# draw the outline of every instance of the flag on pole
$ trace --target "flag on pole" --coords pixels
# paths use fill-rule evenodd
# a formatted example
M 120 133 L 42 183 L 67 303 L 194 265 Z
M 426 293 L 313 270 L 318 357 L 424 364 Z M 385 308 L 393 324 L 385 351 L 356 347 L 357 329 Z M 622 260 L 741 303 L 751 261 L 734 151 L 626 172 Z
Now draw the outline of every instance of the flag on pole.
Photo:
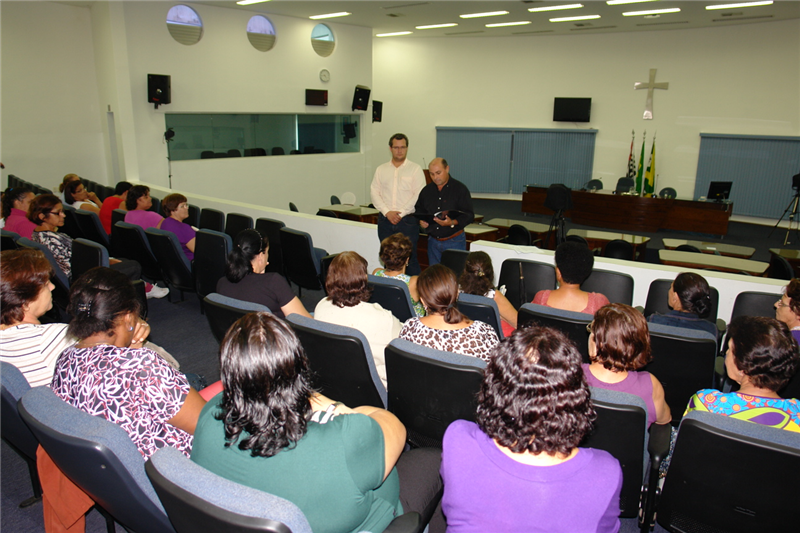
M 633 151 L 634 147 L 634 141 L 635 133 L 636 132 L 632 131 L 632 137 L 630 150 L 628 162 L 628 167 L 626 177 L 633 179 L 635 179 L 636 173 L 636 163 L 634 153 Z
M 645 137 L 643 137 L 643 141 L 640 158 L 639 159 L 635 185 L 637 194 L 640 195 L 642 194 L 642 190 L 643 166 L 643 162 L 645 155 L 645 143 L 646 131 L 645 133 Z
M 655 137 L 654 135 L 650 157 L 650 158 L 645 175 L 644 188 L 644 194 L 654 194 L 655 170 Z

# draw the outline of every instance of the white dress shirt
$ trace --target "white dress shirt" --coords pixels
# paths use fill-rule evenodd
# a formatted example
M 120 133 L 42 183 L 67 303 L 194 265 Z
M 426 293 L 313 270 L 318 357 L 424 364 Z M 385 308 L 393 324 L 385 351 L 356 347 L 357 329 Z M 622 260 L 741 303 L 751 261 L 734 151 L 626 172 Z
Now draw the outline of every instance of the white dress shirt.
M 398 168 L 390 161 L 377 167 L 371 186 L 371 200 L 375 207 L 384 215 L 391 211 L 398 211 L 401 217 L 414 213 L 416 203 L 419 193 L 426 183 L 422 169 L 419 165 L 407 159 Z

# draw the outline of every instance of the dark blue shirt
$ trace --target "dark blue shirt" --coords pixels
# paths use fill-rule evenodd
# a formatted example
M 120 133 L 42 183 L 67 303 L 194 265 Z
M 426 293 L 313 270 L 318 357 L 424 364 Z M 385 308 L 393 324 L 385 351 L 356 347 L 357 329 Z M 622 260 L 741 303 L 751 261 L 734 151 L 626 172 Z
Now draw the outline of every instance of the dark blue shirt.
M 655 324 L 684 328 L 709 332 L 716 337 L 717 333 L 716 325 L 704 319 L 693 313 L 672 310 L 665 314 L 654 313 L 649 317 L 648 321 Z

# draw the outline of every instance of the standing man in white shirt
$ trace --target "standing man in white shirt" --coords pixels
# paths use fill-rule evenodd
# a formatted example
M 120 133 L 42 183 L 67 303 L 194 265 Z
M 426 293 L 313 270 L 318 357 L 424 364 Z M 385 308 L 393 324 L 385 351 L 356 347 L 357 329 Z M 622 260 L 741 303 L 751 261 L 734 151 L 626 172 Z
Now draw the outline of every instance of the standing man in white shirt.
M 408 147 L 408 138 L 403 133 L 396 133 L 389 140 L 392 157 L 390 161 L 379 166 L 376 170 L 371 186 L 371 201 L 380 212 L 378 219 L 378 236 L 381 241 L 391 235 L 399 232 L 407 236 L 412 241 L 412 253 L 406 272 L 409 276 L 417 275 L 421 271 L 417 257 L 417 243 L 419 235 L 419 223 L 413 215 L 419 193 L 426 184 L 421 166 L 406 159 Z

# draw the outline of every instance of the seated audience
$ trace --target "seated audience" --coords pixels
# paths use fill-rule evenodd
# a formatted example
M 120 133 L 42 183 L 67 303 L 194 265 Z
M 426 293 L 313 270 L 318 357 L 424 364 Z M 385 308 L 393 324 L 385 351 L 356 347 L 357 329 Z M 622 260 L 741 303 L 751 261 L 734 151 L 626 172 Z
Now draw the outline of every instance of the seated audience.
M 400 280 L 406 283 L 408 286 L 415 312 L 418 317 L 425 316 L 425 309 L 419 301 L 417 289 L 417 282 L 418 276 L 409 276 L 405 272 L 412 254 L 412 244 L 410 239 L 401 233 L 396 233 L 382 240 L 380 248 L 379 256 L 385 267 L 373 270 L 373 275 Z
M 342 252 L 335 257 L 330 265 L 326 280 L 326 291 L 328 296 L 319 302 L 315 309 L 314 319 L 360 330 L 365 336 L 369 344 L 379 377 L 386 385 L 386 373 L 384 352 L 386 345 L 399 335 L 402 325 L 390 311 L 383 309 L 379 303 L 369 303 L 371 291 L 368 285 L 367 261 L 355 252 Z
M 665 314 L 653 313 L 647 320 L 651 323 L 697 330 L 709 332 L 716 337 L 717 333 L 716 325 L 706 320 L 711 310 L 711 290 L 706 280 L 698 274 L 691 272 L 685 272 L 679 274 L 670 286 L 668 297 L 668 304 L 672 310 Z
M 65 188 L 70 182 L 77 181 L 81 179 L 78 175 L 73 173 L 70 173 L 65 175 L 58 187 L 59 194 L 57 195 L 60 199 L 62 203 L 65 202 L 64 193 Z M 90 193 L 91 195 L 95 193 Z
M 627 304 L 613 303 L 603 307 L 595 313 L 594 320 L 590 325 L 589 350 L 590 363 L 582 366 L 587 382 L 590 386 L 633 394 L 642 398 L 647 407 L 648 423 L 667 424 L 671 422 L 671 412 L 665 400 L 664 390 L 658 379 L 647 371 L 636 371 L 643 367 L 652 359 L 649 333 L 646 320 L 640 312 Z
M 786 325 L 773 318 L 739 316 L 732 321 L 728 329 L 729 340 L 725 360 L 725 367 L 729 378 L 739 384 L 738 392 L 725 393 L 712 389 L 701 390 L 692 397 L 686 411 L 706 411 L 794 432 L 800 432 L 800 399 L 782 399 L 777 393 L 787 385 L 800 366 L 797 343 Z
M 400 333 L 400 338 L 425 346 L 439 350 L 477 357 L 488 361 L 491 351 L 500 340 L 494 329 L 486 323 L 472 320 L 460 313 L 457 307 L 458 285 L 455 273 L 449 268 L 440 263 L 429 267 L 420 274 L 417 285 L 420 299 L 426 310 L 426 316 L 409 319 L 404 325 Z
M 50 281 L 51 265 L 42 252 L 35 250 L 23 249 L 4 251 L 0 255 L 0 313 L 1 317 L 0 334 L 0 360 L 13 364 L 21 371 L 32 387 L 50 384 L 58 356 L 66 348 L 76 341 L 67 335 L 67 324 L 55 323 L 41 325 L 38 319 L 53 307 L 52 292 L 54 286 Z
M 77 209 L 81 209 L 93 212 L 99 215 L 101 202 L 97 201 L 97 203 L 90 198 L 89 194 L 84 185 L 80 180 L 76 180 L 67 184 L 64 190 L 64 203 L 68 204 Z
M 517 324 L 517 311 L 501 291 L 496 289 L 494 285 L 494 272 L 490 256 L 484 252 L 470 252 L 467 258 L 464 270 L 459 280 L 460 290 L 467 294 L 482 296 L 493 299 L 497 305 L 501 318 L 501 324 L 504 336 L 510 336 Z
M 242 231 L 237 235 L 227 261 L 225 276 L 218 281 L 217 292 L 221 295 L 266 306 L 279 318 L 295 313 L 311 318 L 300 300 L 293 292 L 286 279 L 278 273 L 265 271 L 268 264 L 269 243 L 267 238 L 254 229 L 248 229 Z
M 572 343 L 558 330 L 533 326 L 517 330 L 495 348 L 486 369 L 478 397 L 476 423 L 458 419 L 449 426 L 444 436 L 441 471 L 444 487 L 442 506 L 449 533 L 471 532 L 513 533 L 524 532 L 615 532 L 619 530 L 619 499 L 623 474 L 618 461 L 607 451 L 577 447 L 591 427 L 596 416 L 580 366 L 581 356 Z
M 785 289 L 784 294 L 774 305 L 776 312 L 776 319 L 787 325 L 790 329 L 793 337 L 800 343 L 800 279 L 795 278 L 791 280 Z
M 106 198 L 103 202 L 99 213 L 99 217 L 107 234 L 111 235 L 112 217 L 112 212 L 116 209 L 126 209 L 125 202 L 127 197 L 127 193 L 133 185 L 128 182 L 124 181 L 116 183 L 115 194 Z
M 441 485 L 437 474 L 439 459 L 423 462 L 415 449 L 410 453 L 415 476 L 406 478 L 402 456 L 406 434 L 403 424 L 390 412 L 373 406 L 349 407 L 314 392 L 310 383 L 308 361 L 299 340 L 287 324 L 268 313 L 250 313 L 237 321 L 228 331 L 220 347 L 221 378 L 224 390 L 210 401 L 200 415 L 191 457 L 193 461 L 225 478 L 285 498 L 299 507 L 316 533 L 383 531 L 394 517 L 406 511 L 420 511 L 429 501 L 411 502 L 408 497 L 434 493 Z
M 119 425 L 128 433 L 145 460 L 160 447 L 173 446 L 188 456 L 192 445 L 192 437 L 199 414 L 205 402 L 189 384 L 185 376 L 171 367 L 155 352 L 142 346 L 149 333 L 149 325 L 139 318 L 139 304 L 132 286 L 124 275 L 109 268 L 97 267 L 88 271 L 71 285 L 69 311 L 73 318 L 69 326 L 69 333 L 78 339 L 77 344 L 65 350 L 58 359 L 51 387 L 55 394 L 71 405 L 90 414 L 103 417 Z
M 29 221 L 27 217 L 27 212 L 31 202 L 35 196 L 31 190 L 25 187 L 16 187 L 7 189 L 3 192 L 2 199 L 2 217 L 4 221 L 3 229 L 16 233 L 25 238 L 30 239 L 33 231 L 36 225 Z
M 591 250 L 585 244 L 568 241 L 557 246 L 555 254 L 556 276 L 558 288 L 554 290 L 544 290 L 537 292 L 532 303 L 569 311 L 593 314 L 610 301 L 602 294 L 583 291 L 579 286 L 591 275 L 594 262 L 594 257 Z
M 152 227 L 161 228 L 164 219 L 159 214 L 148 210 L 152 207 L 152 201 L 149 187 L 141 185 L 135 185 L 128 190 L 128 194 L 125 201 L 127 212 L 125 218 L 125 222 L 138 225 L 145 229 Z
M 162 208 L 165 218 L 161 225 L 161 229 L 174 233 L 177 237 L 183 251 L 187 258 L 192 261 L 194 257 L 196 231 L 190 225 L 183 222 L 189 215 L 188 199 L 182 194 L 174 193 L 165 197 L 162 201 Z

